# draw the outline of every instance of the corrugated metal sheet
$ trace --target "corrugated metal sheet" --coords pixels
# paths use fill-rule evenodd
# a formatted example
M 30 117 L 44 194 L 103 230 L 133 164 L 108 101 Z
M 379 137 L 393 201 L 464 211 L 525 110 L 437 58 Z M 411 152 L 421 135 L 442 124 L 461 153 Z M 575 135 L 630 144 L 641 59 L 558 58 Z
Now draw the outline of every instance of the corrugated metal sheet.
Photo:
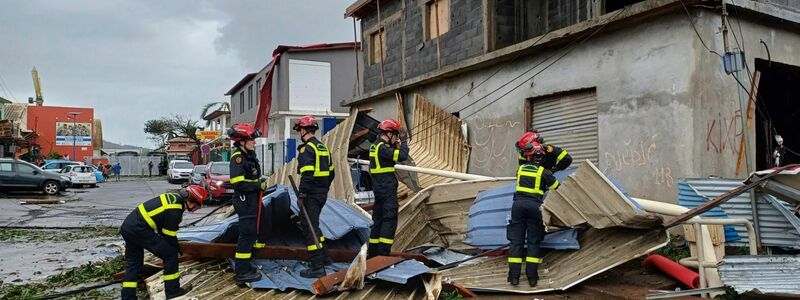
M 11 103 L 3 106 L 4 112 L 3 114 L 6 120 L 10 120 L 15 122 L 19 122 L 26 123 L 27 104 L 21 103 Z
M 308 268 L 305 262 L 294 260 L 277 260 L 255 259 L 250 261 L 259 268 L 258 270 L 262 275 L 262 279 L 251 283 L 251 287 L 258 289 L 277 289 L 281 291 L 285 291 L 289 289 L 312 291 L 312 285 L 316 280 L 316 278 L 307 278 L 300 276 L 300 273 Z M 331 274 L 337 271 L 348 268 L 349 263 L 334 263 L 333 265 L 324 267 L 327 274 Z M 233 259 L 227 260 L 234 266 Z
M 526 293 L 537 293 L 555 290 L 564 290 L 604 271 L 664 246 L 669 242 L 669 238 L 665 231 L 660 229 L 631 229 L 627 228 L 597 229 L 590 228 L 581 234 L 579 240 L 582 249 L 575 251 L 551 251 L 543 256 L 539 274 L 540 278 L 538 287 L 532 288 L 525 284 L 517 286 L 512 286 L 506 282 L 508 268 L 506 256 L 488 259 L 479 263 L 450 269 L 443 272 L 444 280 L 448 282 L 456 282 L 472 290 L 485 291 L 496 291 Z M 526 282 L 527 278 L 523 273 L 520 282 Z
M 694 208 L 701 205 L 710 200 L 710 199 L 702 195 L 683 179 L 678 180 L 678 195 L 679 205 L 689 208 Z M 729 242 L 741 240 L 733 225 L 725 225 L 724 228 L 725 236 L 725 240 Z M 717 218 L 728 218 L 728 215 L 718 206 L 701 214 L 702 217 Z
M 420 262 L 415 260 L 406 260 L 374 274 L 373 278 L 376 279 L 399 284 L 406 284 L 409 279 L 431 271 L 432 270 Z
M 567 176 L 558 189 L 549 192 L 546 196 L 543 207 L 543 220 L 547 226 L 577 228 L 590 227 L 600 229 L 614 227 L 643 228 L 650 228 L 662 224 L 662 219 L 655 215 L 647 213 L 621 191 L 588 160 L 584 160 L 574 174 Z
M 800 248 L 800 226 L 794 226 L 798 224 L 797 217 L 793 217 L 790 209 L 782 205 L 773 205 L 774 197 L 765 193 L 757 192 L 757 204 L 760 229 L 759 235 L 762 245 L 769 246 L 788 247 L 796 249 Z M 742 185 L 740 180 L 717 178 L 710 178 L 706 179 L 685 179 L 687 183 L 705 197 L 712 199 Z M 753 216 L 749 193 L 743 193 L 721 204 L 722 210 L 731 218 L 743 218 L 753 222 Z M 745 227 L 740 225 L 733 226 L 742 240 L 727 244 L 733 246 L 747 246 L 748 234 Z
M 410 155 L 418 167 L 430 168 L 463 173 L 467 171 L 469 152 L 469 147 L 461 128 L 461 120 L 436 106 L 419 94 L 415 94 L 411 129 L 412 139 L 410 145 Z M 455 179 L 418 173 L 418 181 L 421 188 L 429 187 L 435 184 L 459 181 Z M 398 190 L 398 197 L 403 198 L 413 196 L 416 192 L 401 184 Z M 398 108 L 398 112 L 402 112 L 403 108 Z
M 430 260 L 437 263 L 441 265 L 446 265 L 455 262 L 461 261 L 469 258 L 472 256 L 457 252 L 453 251 L 449 249 L 439 246 L 423 246 L 411 249 L 408 249 L 407 252 L 420 253 Z
M 800 295 L 800 257 L 796 256 L 729 256 L 723 259 L 722 263 L 718 268 L 722 282 L 726 285 L 734 288 L 738 293 L 753 292 L 769 294 L 787 294 Z
M 656 216 L 645 213 L 635 205 L 589 162 L 585 161 L 577 171 L 562 183 L 562 187 L 546 196 L 545 207 L 552 204 L 547 210 L 560 209 L 559 218 L 548 218 L 561 223 L 589 227 L 579 236 L 581 250 L 551 251 L 544 256 L 541 285 L 535 288 L 524 285 L 513 287 L 506 282 L 507 266 L 505 257 L 492 258 L 473 264 L 457 267 L 443 272 L 444 281 L 460 283 L 469 289 L 528 293 L 565 289 L 606 270 L 665 245 L 670 239 L 664 229 L 660 227 L 661 219 Z M 476 181 L 452 183 L 432 186 L 420 192 L 400 209 L 398 233 L 395 239 L 395 250 L 406 249 L 411 246 L 433 243 L 457 249 L 476 250 L 464 242 L 468 219 L 466 212 L 479 192 L 508 184 L 511 180 L 499 181 Z M 596 225 L 607 229 L 590 228 Z
M 354 203 L 355 195 L 355 191 L 352 177 L 348 167 L 347 156 L 349 143 L 358 112 L 355 109 L 351 111 L 351 115 L 324 136 L 321 141 L 327 145 L 331 152 L 335 168 L 337 172 L 328 194 L 329 197 L 342 200 L 348 203 Z M 271 185 L 276 184 L 280 184 L 286 186 L 291 186 L 287 176 L 292 174 L 299 185 L 299 178 L 296 173 L 297 171 L 297 160 L 296 158 L 275 171 L 275 174 L 269 177 L 268 183 Z
M 533 127 L 541 133 L 546 142 L 568 150 L 574 161 L 581 161 L 588 159 L 597 165 L 599 156 L 598 145 L 598 116 L 596 91 L 591 89 L 574 94 L 550 96 L 535 99 L 533 103 Z

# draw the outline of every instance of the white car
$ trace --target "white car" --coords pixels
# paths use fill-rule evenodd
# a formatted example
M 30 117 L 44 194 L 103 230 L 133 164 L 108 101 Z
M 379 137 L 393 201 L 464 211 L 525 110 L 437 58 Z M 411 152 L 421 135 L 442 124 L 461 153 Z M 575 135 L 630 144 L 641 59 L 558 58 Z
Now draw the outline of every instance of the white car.
M 167 177 L 169 183 L 174 183 L 182 181 L 187 181 L 191 178 L 191 174 L 195 166 L 190 162 L 183 160 L 173 160 L 168 164 Z
M 71 181 L 73 186 L 86 186 L 97 187 L 97 181 L 96 176 L 94 170 L 91 166 L 79 165 L 70 165 L 63 168 L 59 173 L 63 176 L 69 177 L 70 181 Z

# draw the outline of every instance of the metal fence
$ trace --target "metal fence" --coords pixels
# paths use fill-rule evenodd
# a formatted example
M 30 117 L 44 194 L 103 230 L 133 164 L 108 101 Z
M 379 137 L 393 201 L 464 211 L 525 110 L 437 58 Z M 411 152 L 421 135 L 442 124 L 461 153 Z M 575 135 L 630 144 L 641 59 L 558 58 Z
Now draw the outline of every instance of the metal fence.
M 149 175 L 149 169 L 148 165 L 152 160 L 153 164 L 153 175 L 158 175 L 159 170 L 158 168 L 162 158 L 155 156 L 117 156 L 113 157 L 108 157 L 109 163 L 113 166 L 119 163 L 121 167 L 121 175 L 126 176 L 145 176 Z

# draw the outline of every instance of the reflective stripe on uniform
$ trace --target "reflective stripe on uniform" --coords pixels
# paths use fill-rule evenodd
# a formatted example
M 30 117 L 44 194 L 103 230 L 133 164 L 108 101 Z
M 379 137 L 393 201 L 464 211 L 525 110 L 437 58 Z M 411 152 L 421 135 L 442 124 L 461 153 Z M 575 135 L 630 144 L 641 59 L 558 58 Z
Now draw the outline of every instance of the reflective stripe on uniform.
M 518 257 L 508 257 L 508 263 L 522 263 L 522 258 Z
M 553 184 L 548 187 L 548 190 L 553 190 L 557 188 L 560 184 L 559 181 L 556 180 Z
M 175 280 L 180 278 L 180 272 L 178 272 L 171 274 L 167 274 L 163 275 L 163 280 L 166 281 Z
M 231 184 L 237 183 L 240 182 L 259 182 L 259 180 L 257 179 L 244 179 L 246 178 L 242 175 L 243 176 L 239 176 L 231 178 Z
M 369 241 L 370 244 L 375 244 L 380 243 L 380 239 L 376 238 L 370 238 Z
M 320 242 L 324 242 L 325 241 L 325 237 L 324 236 L 320 236 Z
M 314 251 L 319 249 L 320 248 L 316 245 L 309 245 L 308 247 L 307 245 L 307 250 L 310 251 Z
M 257 249 L 265 248 L 266 245 L 263 243 L 257 243 L 259 242 L 255 243 L 253 247 Z
M 183 205 L 175 203 L 177 200 L 177 196 L 174 194 L 168 193 L 160 195 L 161 206 L 150 211 L 147 211 L 144 206 L 144 204 L 140 204 L 138 208 L 140 213 L 144 219 L 153 230 L 157 230 L 157 226 L 152 218 L 157 215 L 168 209 L 176 209 L 183 210 Z
M 538 166 L 536 172 L 526 171 L 525 168 L 531 165 L 523 165 L 519 167 L 517 174 L 517 182 L 516 191 L 520 192 L 524 192 L 534 194 L 542 195 L 545 193 L 541 188 L 541 179 L 544 169 L 544 168 Z M 523 176 L 528 177 L 534 178 L 535 182 L 533 187 L 529 187 L 521 185 L 521 180 Z
M 241 152 L 239 151 L 234 152 L 231 156 L 232 159 L 234 156 L 241 155 Z
M 252 254 L 253 253 L 237 253 L 239 252 L 235 253 L 235 258 L 238 259 L 250 259 Z
M 385 238 L 379 238 L 379 242 L 382 243 L 387 244 L 391 244 L 389 245 L 393 244 L 393 239 Z
M 562 150 L 562 151 L 557 158 L 556 163 L 558 163 L 568 154 L 566 150 Z
M 162 229 L 162 233 L 169 236 L 173 236 L 173 237 L 177 236 L 177 231 L 173 231 L 165 229 Z
M 393 160 L 394 162 L 398 162 L 399 159 L 400 151 L 399 149 L 395 149 L 393 153 Z
M 535 263 L 539 264 L 541 263 L 541 259 L 536 257 L 526 257 L 526 262 L 531 263 Z
M 377 174 L 395 172 L 395 167 L 381 167 L 379 156 L 379 152 L 380 148 L 385 142 L 380 142 L 371 146 L 369 155 L 375 162 L 375 168 L 370 167 L 370 174 Z M 399 152 L 395 152 L 399 154 Z
M 314 171 L 313 177 L 326 177 L 330 175 L 330 170 L 333 170 L 332 165 L 330 153 L 327 148 L 324 144 L 315 145 L 314 143 L 307 143 L 306 145 L 310 146 L 314 150 L 315 156 L 315 166 L 303 166 L 300 170 L 300 174 L 309 171 Z M 329 166 L 328 170 L 322 170 L 320 165 L 321 157 L 327 157 L 328 159 Z M 317 147 L 321 145 L 323 147 Z
M 137 288 L 137 282 L 122 282 L 122 287 L 125 288 Z

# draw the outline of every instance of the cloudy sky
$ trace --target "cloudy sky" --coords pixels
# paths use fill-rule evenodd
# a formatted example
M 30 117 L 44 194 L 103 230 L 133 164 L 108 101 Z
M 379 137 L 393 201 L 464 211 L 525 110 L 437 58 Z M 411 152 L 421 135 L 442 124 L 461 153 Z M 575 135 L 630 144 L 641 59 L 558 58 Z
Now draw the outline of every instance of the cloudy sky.
M 0 85 L 0 96 L 18 102 L 26 102 L 34 93 L 30 71 L 34 65 L 39 71 L 46 105 L 94 107 L 96 117 L 102 120 L 105 140 L 143 146 L 152 146 L 143 132 L 143 122 L 173 113 L 188 114 L 197 119 L 203 104 L 227 99 L 222 95 L 246 73 L 257 71 L 269 61 L 272 50 L 279 44 L 298 45 L 321 42 L 341 42 L 354 40 L 352 19 L 343 19 L 344 9 L 355 0 L 289 0 L 147 1 L 120 1 L 100 0 L 92 1 L 0 0 Z

